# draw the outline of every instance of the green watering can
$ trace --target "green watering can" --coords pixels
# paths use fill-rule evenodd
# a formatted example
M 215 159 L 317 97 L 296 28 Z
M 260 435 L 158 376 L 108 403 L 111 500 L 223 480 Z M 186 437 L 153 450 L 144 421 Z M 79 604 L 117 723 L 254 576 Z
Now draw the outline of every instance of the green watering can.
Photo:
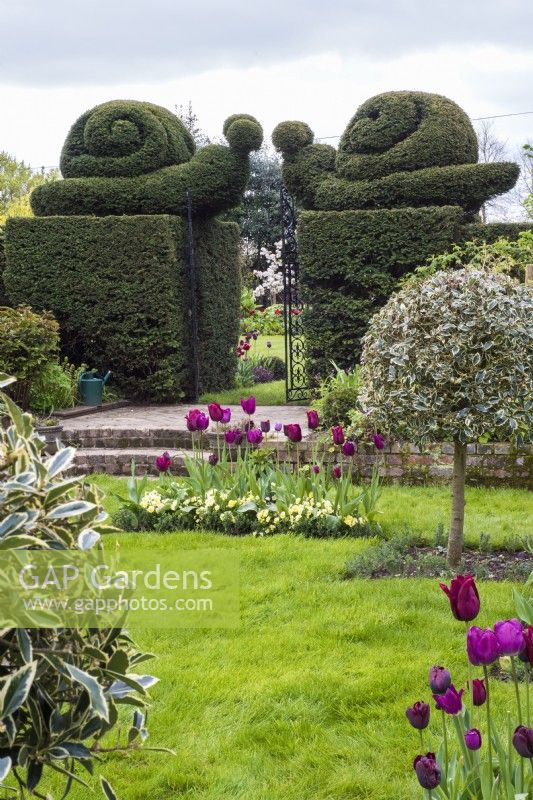
M 79 390 L 83 405 L 98 406 L 102 405 L 103 392 L 103 388 L 111 376 L 111 371 L 108 371 L 103 378 L 98 377 L 92 372 L 83 372 L 79 381 Z

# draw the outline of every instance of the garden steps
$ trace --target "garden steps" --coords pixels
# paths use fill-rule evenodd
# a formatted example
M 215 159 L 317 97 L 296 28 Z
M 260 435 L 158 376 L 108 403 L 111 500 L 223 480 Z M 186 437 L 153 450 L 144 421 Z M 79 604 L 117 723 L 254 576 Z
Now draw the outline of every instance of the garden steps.
M 146 447 L 108 448 L 92 447 L 90 448 L 79 448 L 76 453 L 74 464 L 71 470 L 71 474 L 84 474 L 97 472 L 115 475 L 129 475 L 131 471 L 131 463 L 135 462 L 136 475 L 156 474 L 155 461 L 162 452 L 160 447 Z M 194 456 L 192 450 L 169 449 L 167 449 L 172 459 L 172 465 L 171 470 L 173 474 L 185 474 L 185 458 Z M 204 453 L 202 458 L 207 459 L 208 454 Z

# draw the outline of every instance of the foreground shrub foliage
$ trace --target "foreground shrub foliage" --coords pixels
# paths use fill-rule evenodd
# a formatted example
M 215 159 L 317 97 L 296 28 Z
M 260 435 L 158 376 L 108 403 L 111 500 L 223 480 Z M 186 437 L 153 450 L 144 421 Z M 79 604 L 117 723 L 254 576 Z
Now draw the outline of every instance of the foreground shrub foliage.
M 501 440 L 531 441 L 533 426 L 533 299 L 531 291 L 505 275 L 477 269 L 463 269 L 455 271 L 441 271 L 421 284 L 409 286 L 396 294 L 374 318 L 363 341 L 361 402 L 378 426 L 398 437 L 421 442 L 448 440 L 455 442 L 454 497 L 449 552 L 452 566 L 458 562 L 462 546 L 466 445 L 488 435 Z
M 82 776 L 86 772 L 92 774 L 97 752 L 105 749 L 101 739 L 117 725 L 120 704 L 135 707 L 126 742 L 117 744 L 116 750 L 138 747 L 146 736 L 145 725 L 146 689 L 156 681 L 150 676 L 137 674 L 137 668 L 146 658 L 123 630 L 67 629 L 17 629 L 2 627 L 0 633 L 0 783 L 26 798 L 26 790 L 33 796 L 45 798 L 38 788 L 46 772 L 53 771 L 65 777 L 65 797 L 75 782 L 87 786 Z M 108 528 L 97 490 L 78 478 L 69 478 L 64 475 L 74 456 L 73 448 L 63 448 L 50 458 L 45 454 L 43 441 L 33 432 L 31 416 L 22 412 L 5 393 L 0 393 L 7 410 L 8 428 L 0 427 L 0 549 L 90 549 Z M 108 800 L 115 798 L 115 793 L 103 778 L 102 789 Z M 0 374 L 0 387 L 6 388 L 12 380 Z

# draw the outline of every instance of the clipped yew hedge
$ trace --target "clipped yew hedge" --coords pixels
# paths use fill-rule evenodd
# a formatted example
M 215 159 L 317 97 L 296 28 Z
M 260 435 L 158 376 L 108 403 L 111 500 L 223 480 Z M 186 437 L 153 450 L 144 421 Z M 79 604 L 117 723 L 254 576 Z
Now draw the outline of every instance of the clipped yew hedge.
M 190 305 L 185 221 L 173 216 L 156 215 L 128 217 L 59 217 L 10 219 L 7 224 L 7 234 L 5 282 L 9 296 L 14 303 L 28 303 L 35 309 L 51 309 L 60 323 L 62 352 L 76 363 L 84 362 L 99 370 L 113 370 L 115 384 L 130 398 L 170 402 L 192 394 Z M 214 391 L 231 386 L 236 366 L 234 350 L 239 328 L 238 227 L 232 223 L 205 220 L 195 224 L 198 288 L 200 372 L 203 391 Z

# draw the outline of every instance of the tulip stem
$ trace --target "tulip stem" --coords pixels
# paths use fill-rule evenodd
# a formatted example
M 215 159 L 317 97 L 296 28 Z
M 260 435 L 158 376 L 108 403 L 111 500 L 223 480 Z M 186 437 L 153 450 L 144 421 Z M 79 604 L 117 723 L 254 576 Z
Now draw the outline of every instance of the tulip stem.
M 486 696 L 487 729 L 488 731 L 488 749 L 489 761 L 491 776 L 491 788 L 493 783 L 493 772 L 492 749 L 492 739 L 490 709 L 490 692 L 488 671 L 486 665 L 483 666 L 485 680 Z
M 424 743 L 423 736 L 423 732 L 420 728 L 419 732 L 420 736 L 421 751 L 423 754 L 424 750 Z
M 529 665 L 526 665 L 525 668 L 526 690 L 526 712 L 527 726 L 530 727 L 530 709 L 529 686 L 530 677 L 529 670 Z
M 441 709 L 442 718 L 443 734 L 444 756 L 444 764 L 446 776 L 445 781 L 447 785 L 448 761 L 448 744 L 446 723 L 446 719 L 445 712 Z
M 472 666 L 469 658 L 468 660 L 468 674 L 469 690 L 471 704 L 472 716 L 472 724 L 474 724 L 474 715 L 475 711 L 474 700 L 474 686 L 472 674 Z M 468 639 L 469 623 L 465 620 L 465 628 Z
M 518 719 L 519 725 L 522 725 L 522 713 L 520 695 L 519 687 L 517 677 L 515 662 L 515 657 L 511 655 L 511 668 L 513 680 L 515 688 L 518 712 Z

